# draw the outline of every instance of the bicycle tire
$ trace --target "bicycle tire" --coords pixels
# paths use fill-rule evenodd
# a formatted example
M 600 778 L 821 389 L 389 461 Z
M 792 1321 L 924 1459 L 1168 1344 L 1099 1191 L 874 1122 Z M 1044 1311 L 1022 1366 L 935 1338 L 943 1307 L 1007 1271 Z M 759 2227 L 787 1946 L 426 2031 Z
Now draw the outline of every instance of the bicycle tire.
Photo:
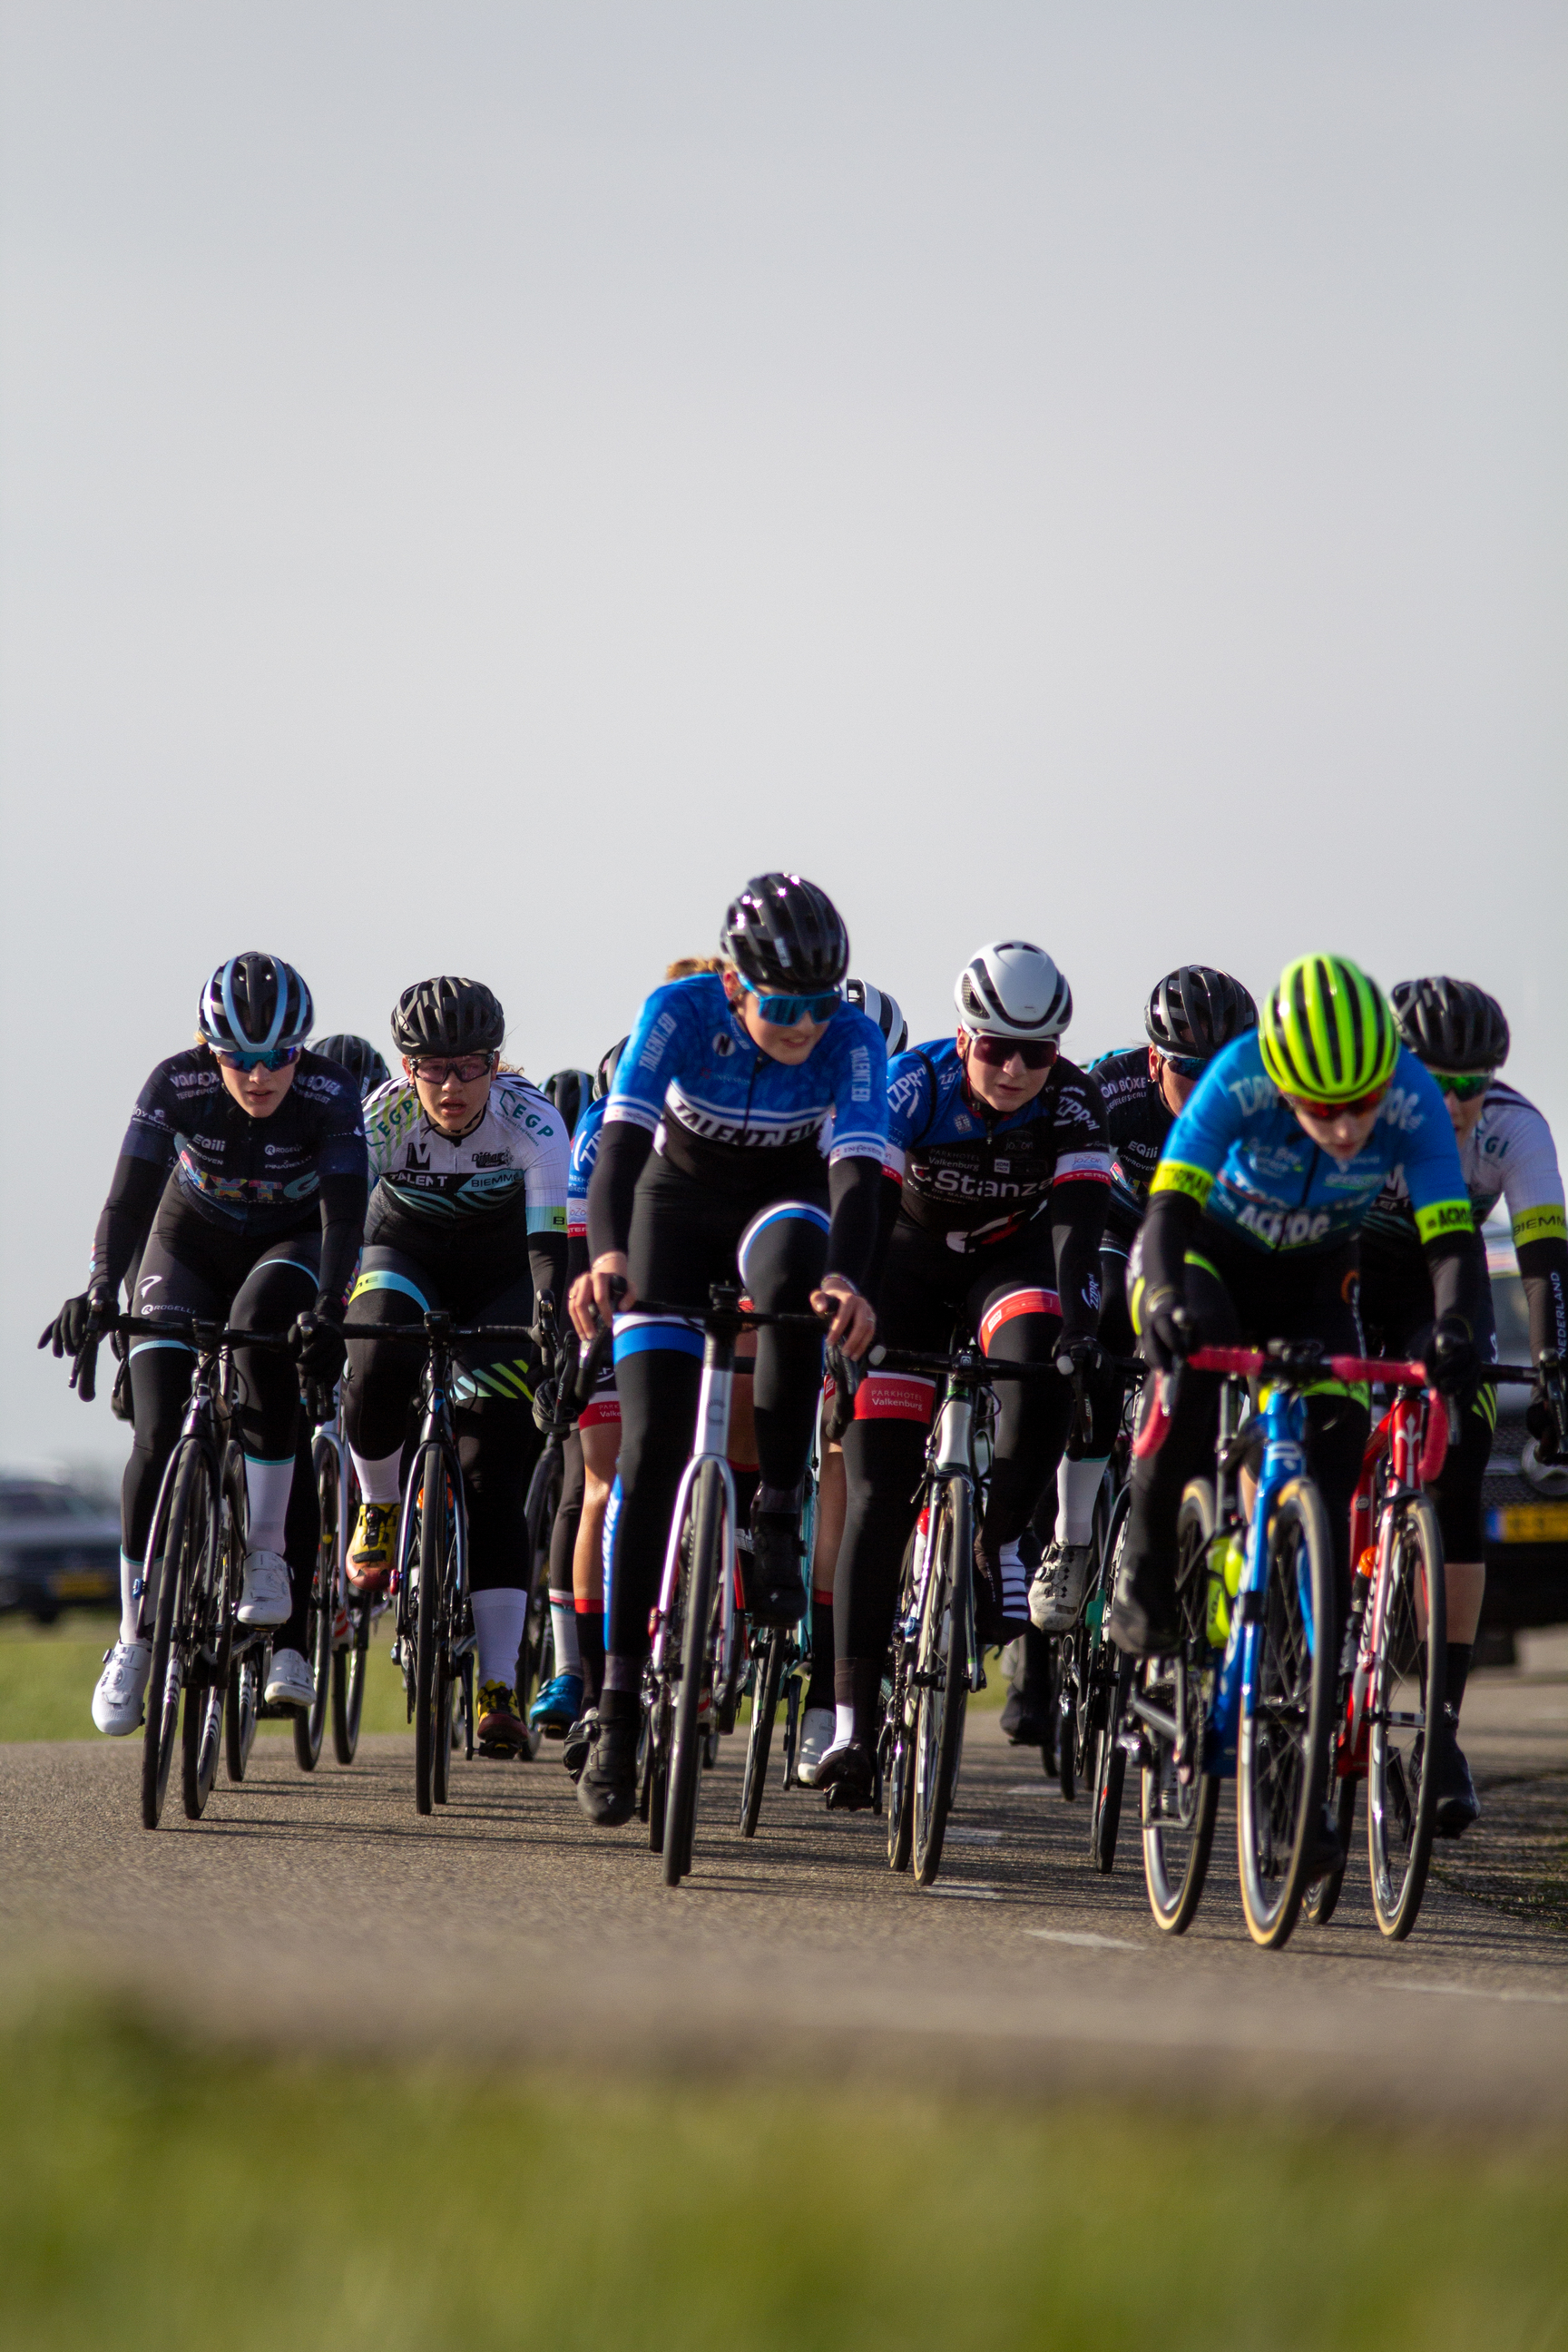
M 514 1752 L 522 1760 L 536 1760 L 546 1738 L 542 1727 L 529 1723 L 529 1713 L 537 1693 L 554 1673 L 554 1635 L 548 1599 L 547 1566 L 543 1580 L 537 1578 L 531 1592 L 515 1676 L 517 1714 L 527 1728 L 524 1743 Z
M 341 1476 L 337 1450 L 330 1439 L 319 1438 L 313 1449 L 319 1514 L 318 1541 L 309 1604 L 307 1660 L 311 1666 L 313 1695 L 310 1708 L 295 1711 L 292 1727 L 296 1760 L 301 1771 L 311 1772 L 320 1759 L 331 1700 L 338 1575 L 338 1531 Z
M 242 1466 L 231 1458 L 219 1483 L 216 1539 L 212 1549 L 184 1712 L 182 1798 L 187 1819 L 201 1819 L 216 1781 L 223 1746 L 225 1699 L 229 1666 L 231 1611 L 239 1588 L 244 1539 L 244 1489 Z
M 691 1870 L 698 1796 L 702 1768 L 703 1732 L 700 1721 L 702 1690 L 721 1564 L 721 1554 L 726 1512 L 723 1481 L 718 1463 L 705 1460 L 699 1467 L 688 1507 L 694 1535 L 682 1573 L 688 1588 L 683 1617 L 680 1679 L 676 1698 L 662 1857 L 664 1883 L 674 1889 Z
M 908 1681 L 909 1648 L 904 1631 L 914 1610 L 914 1569 L 918 1535 L 911 1532 L 903 1555 L 897 1610 L 889 1654 L 890 1696 L 879 1735 L 879 1755 L 887 1821 L 887 1856 L 889 1868 L 898 1874 L 909 1870 L 912 1848 L 912 1743 L 908 1717 L 910 1685 Z
M 455 1702 L 457 1677 L 452 1674 L 443 1611 L 443 1622 L 437 1637 L 433 1717 L 432 1791 L 435 1803 L 443 1806 L 449 1801 L 451 1756 L 457 1730 Z
M 1141 1826 L 1146 1893 L 1156 1926 L 1169 1936 L 1184 1934 L 1196 1913 L 1206 1880 L 1218 1811 L 1218 1778 L 1203 1769 L 1205 1717 L 1204 1675 L 1209 1657 L 1206 1637 L 1206 1558 L 1215 1522 L 1214 1489 L 1209 1482 L 1196 1479 L 1185 1486 L 1178 1517 L 1178 1605 L 1181 1629 L 1179 1659 L 1146 1661 L 1139 1675 L 1143 1692 L 1184 1727 L 1188 1752 L 1197 1759 L 1185 1780 L 1179 1777 L 1175 1745 L 1146 1722 L 1142 1727 L 1147 1759 L 1142 1773 Z
M 1435 1507 L 1424 1493 L 1400 1504 L 1391 1546 L 1383 1636 L 1373 1661 L 1369 1690 L 1368 1853 L 1374 1911 L 1381 1934 L 1393 1942 L 1407 1937 L 1418 1915 L 1431 1860 L 1436 1805 L 1434 1779 L 1413 1762 L 1417 1738 L 1425 1745 L 1431 1724 L 1440 1719 L 1445 1698 L 1447 1628 L 1444 1556 Z M 1414 1680 L 1419 1691 L 1419 1725 L 1395 1727 L 1391 1721 L 1395 1696 Z M 1403 1835 L 1395 1796 L 1402 1780 L 1408 1809 L 1410 1778 L 1416 1782 L 1408 1835 Z M 1406 1745 L 1390 1737 L 1391 1731 L 1408 1727 L 1415 1735 Z M 1419 1597 L 1424 1590 L 1426 1623 L 1421 1635 Z
M 1310 1885 L 1302 1900 L 1301 1923 L 1324 1927 L 1331 1919 L 1344 1885 L 1345 1865 Z M 1356 1805 L 1357 1779 L 1348 1775 L 1339 1780 L 1335 1804 L 1337 1827 L 1348 1861 Z
M 440 1635 L 442 1591 L 447 1556 L 447 1526 L 450 1509 L 446 1465 L 439 1444 L 430 1444 L 420 1453 L 410 1484 L 420 1493 L 419 1574 L 415 1616 L 414 1715 L 416 1739 L 416 1806 L 420 1816 L 431 1815 L 436 1801 L 437 1701 L 437 1661 Z
M 1085 1674 L 1089 1691 L 1089 1753 L 1086 1777 L 1091 1797 L 1089 1845 L 1091 1861 L 1102 1875 L 1113 1869 L 1125 1785 L 1127 1752 L 1121 1743 L 1132 1665 L 1106 1638 L 1105 1624 L 1131 1509 L 1131 1488 L 1116 1490 L 1109 1512 L 1100 1509 L 1110 1481 L 1109 1469 L 1095 1507 L 1099 1535 L 1095 1572 L 1084 1617 Z
M 232 1660 L 225 1692 L 224 1734 L 225 1765 L 228 1780 L 236 1785 L 243 1782 L 254 1743 L 260 1700 L 259 1652 L 248 1648 Z
M 1052 1640 L 1057 1667 L 1053 1679 L 1057 1685 L 1057 1782 L 1064 1802 L 1075 1801 L 1077 1790 L 1077 1707 L 1074 1701 L 1074 1686 L 1071 1677 L 1061 1670 L 1062 1653 L 1059 1640 Z
M 1251 1688 L 1245 1688 L 1237 1748 L 1237 1849 L 1242 1903 L 1249 1934 L 1261 1949 L 1282 1949 L 1297 1922 L 1309 1878 L 1328 1769 L 1336 1674 L 1332 1554 L 1326 1514 L 1315 1483 L 1304 1476 L 1289 1480 L 1279 1494 L 1265 1536 L 1265 1579 L 1251 1650 Z
M 912 1866 L 917 1885 L 933 1885 L 940 1868 L 946 1827 L 955 1790 L 967 1698 L 968 1621 L 966 1569 L 973 1556 L 972 1499 L 966 1478 L 945 1480 L 923 1595 L 914 1742 Z
M 667 1696 L 661 1697 L 657 1709 L 649 1718 L 649 1738 L 646 1816 L 648 1826 L 650 1852 L 663 1854 L 668 1807 L 669 1751 L 673 1737 L 673 1708 Z
M 184 1440 L 172 1462 L 159 1496 L 148 1556 L 163 1560 L 155 1614 L 142 1744 L 141 1798 L 142 1825 L 152 1831 L 159 1826 L 168 1788 L 188 1663 L 183 1652 L 190 1611 L 191 1554 L 193 1541 L 205 1552 L 210 1534 L 213 1482 L 209 1462 L 199 1438 Z M 161 1554 L 156 1539 L 164 1537 Z
M 784 1628 L 769 1628 L 763 1635 L 756 1664 L 752 1701 L 752 1712 L 748 1733 L 740 1814 L 742 1834 L 748 1839 L 755 1835 L 765 1785 L 773 1729 L 790 1636 Z

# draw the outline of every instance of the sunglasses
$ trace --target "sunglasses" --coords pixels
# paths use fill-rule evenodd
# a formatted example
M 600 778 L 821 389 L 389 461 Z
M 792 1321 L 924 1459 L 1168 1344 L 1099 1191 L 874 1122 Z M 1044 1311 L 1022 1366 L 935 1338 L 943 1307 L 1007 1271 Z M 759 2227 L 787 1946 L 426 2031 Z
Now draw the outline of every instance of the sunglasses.
M 1321 1101 L 1297 1094 L 1285 1097 L 1293 1108 L 1319 1119 L 1331 1120 L 1342 1116 L 1357 1116 L 1374 1109 L 1384 1100 L 1388 1090 L 1386 1084 L 1350 1100 Z
M 1209 1066 L 1207 1059 L 1165 1054 L 1162 1054 L 1160 1057 L 1164 1066 L 1184 1079 L 1195 1080 L 1203 1076 Z
M 439 1086 L 450 1077 L 462 1084 L 470 1084 L 491 1073 L 495 1056 L 490 1054 L 476 1054 L 458 1057 L 409 1057 L 407 1065 L 410 1075 L 429 1084 Z
M 1460 1102 L 1470 1101 L 1483 1096 L 1491 1084 L 1495 1074 L 1491 1071 L 1454 1073 L 1434 1070 L 1432 1074 L 1443 1093 Z
M 840 990 L 812 995 L 763 994 L 742 974 L 742 987 L 754 998 L 760 1017 L 768 1023 L 783 1026 L 793 1026 L 803 1019 L 823 1024 L 831 1019 L 843 1001 Z
M 1026 1040 L 971 1032 L 969 1048 L 972 1056 L 986 1066 L 1003 1067 L 1016 1056 L 1027 1070 L 1037 1071 L 1049 1066 L 1057 1059 L 1058 1048 L 1056 1040 Z
M 247 1073 L 261 1067 L 272 1073 L 289 1066 L 300 1057 L 303 1047 L 297 1045 L 289 1048 L 268 1051 L 249 1051 L 213 1048 L 215 1058 L 225 1068 Z

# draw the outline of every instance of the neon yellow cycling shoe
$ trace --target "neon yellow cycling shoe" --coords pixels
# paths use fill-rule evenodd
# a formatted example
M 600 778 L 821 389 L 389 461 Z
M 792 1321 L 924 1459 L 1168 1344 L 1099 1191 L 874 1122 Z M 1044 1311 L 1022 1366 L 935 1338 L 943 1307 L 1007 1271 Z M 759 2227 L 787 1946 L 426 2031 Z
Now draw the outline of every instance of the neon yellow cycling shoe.
M 376 1595 L 385 1591 L 396 1559 L 400 1509 L 399 1504 L 380 1505 L 365 1502 L 361 1505 L 345 1569 L 350 1590 L 359 1596 Z

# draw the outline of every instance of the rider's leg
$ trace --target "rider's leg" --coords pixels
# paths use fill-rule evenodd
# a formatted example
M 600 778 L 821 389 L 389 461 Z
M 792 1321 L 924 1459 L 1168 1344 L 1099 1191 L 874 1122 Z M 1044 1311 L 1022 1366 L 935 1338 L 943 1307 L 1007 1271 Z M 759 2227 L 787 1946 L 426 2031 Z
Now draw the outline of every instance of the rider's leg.
M 1110 1623 L 1110 1639 L 1131 1654 L 1159 1654 L 1175 1633 L 1176 1528 L 1182 1494 L 1187 1480 L 1212 1467 L 1219 1389 L 1218 1378 L 1184 1369 L 1175 1385 L 1174 1409 L 1163 1444 L 1154 1454 L 1134 1460 L 1131 1474 L 1132 1498 Z M 1226 1286 L 1207 1254 L 1209 1236 L 1204 1235 L 1205 1250 L 1187 1254 L 1186 1303 L 1200 1341 L 1206 1344 L 1235 1344 L 1240 1327 Z M 1145 1382 L 1141 1427 L 1153 1407 L 1156 1382 Z M 1132 1318 L 1136 1326 L 1139 1281 L 1135 1251 L 1131 1280 Z
M 574 1586 L 574 1562 L 582 1514 L 584 1487 L 584 1473 L 581 1435 L 574 1429 L 563 1444 L 561 1495 L 552 1531 L 549 1564 L 549 1593 L 557 1673 L 582 1674 L 579 1626 Z
M 354 1462 L 362 1499 L 362 1522 L 365 1507 L 395 1512 L 400 1502 L 403 1452 L 422 1363 L 420 1349 L 409 1342 L 352 1339 L 347 1342 L 348 1366 L 342 1390 L 343 1428 Z M 367 1244 L 347 1311 L 350 1322 L 395 1328 L 419 1322 L 426 1312 L 445 1305 L 440 1287 L 427 1268 L 404 1251 Z
M 1009 1641 L 1028 1624 L 1027 1573 L 1017 1545 L 1042 1491 L 1054 1480 L 1071 1423 L 1071 1386 L 1052 1368 L 1028 1379 L 998 1381 L 995 1390 L 997 1411 L 993 1464 L 979 1548 L 991 1591 L 977 1595 L 982 1640 Z M 1061 1328 L 1057 1294 L 1037 1278 L 1036 1253 L 1010 1252 L 1015 1265 L 998 1279 L 995 1268 L 975 1277 L 966 1302 L 966 1318 L 976 1331 L 987 1360 L 1052 1367 Z
M 597 1704 L 603 1690 L 606 1647 L 605 1605 L 604 1545 L 605 1519 L 619 1453 L 621 1430 L 618 1399 L 612 1396 L 613 1416 L 606 1408 L 599 1419 L 589 1420 L 603 1402 L 595 1398 L 580 1423 L 579 1433 L 584 1470 L 584 1498 L 573 1564 L 573 1582 L 587 1704 Z
M 758 1332 L 753 1391 L 753 1413 L 757 1459 L 761 1473 L 758 1501 L 761 1513 L 799 1507 L 798 1492 L 805 1472 L 821 1384 L 822 1340 L 816 1330 L 764 1328 Z M 773 1313 L 806 1314 L 825 1267 L 828 1219 L 825 1209 L 814 1202 L 788 1199 L 771 1205 L 751 1221 L 739 1244 L 738 1265 L 747 1294 L 758 1308 Z
M 298 1374 L 290 1356 L 279 1349 L 236 1348 L 235 1357 L 240 1391 L 235 1420 L 246 1460 L 248 1521 L 242 1615 L 247 1622 L 275 1626 L 274 1665 L 286 1655 L 299 1663 L 293 1679 L 303 1676 L 309 1595 L 320 1528 L 308 1444 L 303 1449 L 303 1476 L 299 1475 L 301 1423 Z M 320 1234 L 309 1231 L 278 1242 L 262 1254 L 236 1291 L 228 1314 L 235 1328 L 268 1332 L 283 1331 L 315 1302 L 320 1265 Z M 289 1524 L 292 1515 L 295 1557 L 288 1558 Z

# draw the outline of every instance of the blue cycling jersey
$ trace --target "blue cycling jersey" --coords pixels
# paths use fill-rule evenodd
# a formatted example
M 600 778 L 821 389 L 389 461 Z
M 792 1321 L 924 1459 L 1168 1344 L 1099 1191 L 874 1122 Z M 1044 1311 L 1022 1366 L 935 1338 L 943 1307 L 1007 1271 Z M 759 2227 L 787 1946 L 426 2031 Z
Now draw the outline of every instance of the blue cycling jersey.
M 1054 1185 L 1077 1181 L 1109 1186 L 1111 1173 L 1103 1103 L 1095 1080 L 1064 1057 L 1056 1059 L 1039 1093 L 1017 1111 L 1001 1117 L 971 1092 L 953 1037 L 931 1041 L 895 1058 L 889 1076 L 890 1117 L 885 1166 L 902 1186 L 901 1212 L 957 1251 L 983 1247 L 1009 1238 L 1046 1206 Z
M 591 1102 L 584 1110 L 573 1136 L 566 1194 L 567 1237 L 585 1240 L 587 1230 L 587 1198 L 590 1181 L 598 1153 L 600 1138 L 607 1104 L 605 1097 Z
M 859 1008 L 842 1002 L 806 1060 L 795 1066 L 773 1060 L 756 1046 L 727 1000 L 721 976 L 704 972 L 664 984 L 647 998 L 621 1057 L 604 1112 L 606 1124 L 626 1119 L 655 1133 L 656 1148 L 684 1172 L 728 1188 L 811 1183 L 820 1189 L 825 1174 L 821 1131 L 830 1114 L 834 1122 L 826 1160 L 881 1159 L 888 1130 L 886 1053 L 879 1029 Z
M 1472 1230 L 1471 1212 L 1450 1119 L 1433 1076 L 1406 1047 L 1401 1047 L 1390 1087 L 1365 1146 L 1345 1165 L 1311 1141 L 1264 1070 L 1256 1030 L 1238 1038 L 1213 1062 L 1173 1128 L 1151 1185 L 1151 1195 L 1178 1191 L 1197 1202 L 1205 1216 L 1262 1252 L 1325 1250 L 1356 1234 L 1385 1184 L 1397 1177 L 1407 1193 L 1421 1242 Z

